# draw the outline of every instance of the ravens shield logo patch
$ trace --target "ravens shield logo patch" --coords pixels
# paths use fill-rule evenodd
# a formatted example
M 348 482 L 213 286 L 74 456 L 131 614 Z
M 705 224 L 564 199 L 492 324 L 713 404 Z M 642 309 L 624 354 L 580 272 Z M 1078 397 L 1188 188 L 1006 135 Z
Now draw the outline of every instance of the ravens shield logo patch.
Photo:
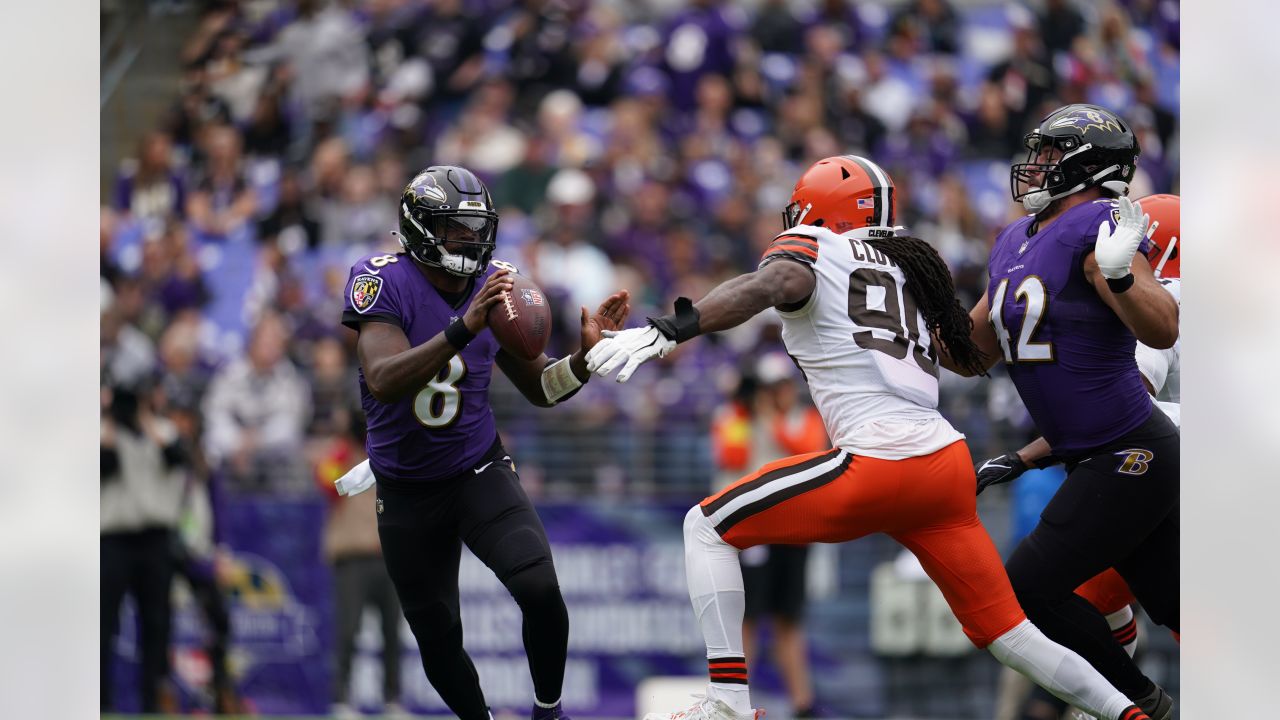
M 368 274 L 361 274 L 355 277 L 351 287 L 351 300 L 353 308 L 359 313 L 363 313 L 373 306 L 379 295 L 383 285 L 383 279 L 377 276 Z

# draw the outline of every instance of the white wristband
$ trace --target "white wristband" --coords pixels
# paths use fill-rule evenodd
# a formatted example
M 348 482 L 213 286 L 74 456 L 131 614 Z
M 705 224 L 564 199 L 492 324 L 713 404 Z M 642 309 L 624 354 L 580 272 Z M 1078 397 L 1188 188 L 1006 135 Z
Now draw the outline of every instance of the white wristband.
M 547 365 L 541 375 L 541 383 L 544 394 L 548 402 L 555 403 L 583 385 L 573 372 L 570 363 L 571 357 L 566 357 Z

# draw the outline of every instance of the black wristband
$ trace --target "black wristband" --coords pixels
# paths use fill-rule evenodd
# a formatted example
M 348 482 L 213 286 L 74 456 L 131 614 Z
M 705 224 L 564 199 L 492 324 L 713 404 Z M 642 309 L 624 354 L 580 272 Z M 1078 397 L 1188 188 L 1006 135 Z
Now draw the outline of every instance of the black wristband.
M 1128 290 L 1135 282 L 1134 274 L 1130 273 L 1124 277 L 1117 279 L 1106 278 L 1106 283 L 1113 294 L 1120 294 Z
M 695 337 L 700 334 L 700 313 L 693 305 L 692 301 L 685 297 L 679 297 L 675 302 L 675 313 L 657 318 L 648 318 L 649 324 L 656 328 L 666 337 L 680 343 Z
M 458 351 L 462 350 L 474 339 L 475 335 L 469 331 L 461 319 L 457 319 L 447 326 L 444 332 L 446 341 Z

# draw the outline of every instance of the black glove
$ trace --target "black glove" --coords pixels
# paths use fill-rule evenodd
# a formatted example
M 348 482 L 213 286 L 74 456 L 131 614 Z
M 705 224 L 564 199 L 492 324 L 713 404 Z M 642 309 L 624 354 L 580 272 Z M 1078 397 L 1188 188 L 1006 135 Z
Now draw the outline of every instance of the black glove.
M 1015 451 L 998 457 L 989 459 L 975 466 L 977 477 L 977 495 L 990 486 L 1007 483 L 1017 478 L 1029 468 L 1020 458 Z

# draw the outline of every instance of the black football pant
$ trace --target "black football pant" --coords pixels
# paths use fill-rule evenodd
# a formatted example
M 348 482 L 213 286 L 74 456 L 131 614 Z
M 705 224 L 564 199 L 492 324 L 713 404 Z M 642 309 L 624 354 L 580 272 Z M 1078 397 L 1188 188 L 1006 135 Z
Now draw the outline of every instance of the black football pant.
M 1179 628 L 1179 436 L 1177 428 L 1160 410 L 1153 410 L 1151 419 L 1127 435 L 1068 464 L 1068 477 L 1043 511 L 1040 522 L 1015 550 L 1005 566 L 1019 601 L 1031 621 L 1051 639 L 1077 652 L 1123 693 L 1135 701 L 1150 692 L 1153 685 L 1114 638 L 1103 616 L 1073 590 L 1107 568 L 1116 568 L 1152 620 L 1177 632 Z
M 537 700 L 548 703 L 560 700 L 567 650 L 568 620 L 545 531 L 504 450 L 496 441 L 492 449 L 472 468 L 447 481 L 412 483 L 378 480 L 378 523 L 384 558 L 408 623 L 416 638 L 427 678 L 459 720 L 488 720 L 488 711 L 473 663 L 464 649 L 460 614 L 458 575 L 462 542 L 500 579 L 523 612 L 523 638 Z

